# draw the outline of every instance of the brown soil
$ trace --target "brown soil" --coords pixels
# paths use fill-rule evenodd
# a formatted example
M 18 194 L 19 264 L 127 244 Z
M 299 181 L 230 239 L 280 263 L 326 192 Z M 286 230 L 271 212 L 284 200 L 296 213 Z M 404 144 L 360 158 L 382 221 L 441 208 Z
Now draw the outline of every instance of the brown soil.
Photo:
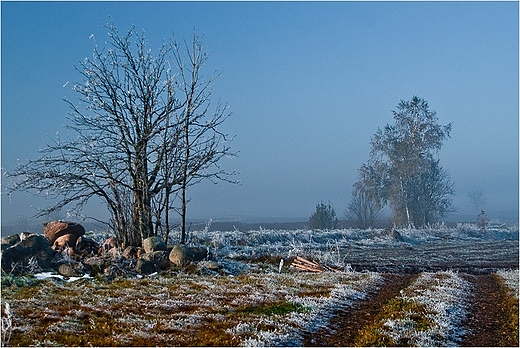
M 475 292 L 472 302 L 466 325 L 468 329 L 468 334 L 462 343 L 462 346 L 480 346 L 485 347 L 507 346 L 518 347 L 518 323 L 511 323 L 512 316 L 511 313 L 518 312 L 518 300 L 514 300 L 508 295 L 505 287 L 494 274 L 488 274 L 486 275 L 468 276 L 468 279 L 474 284 Z
M 469 331 L 460 346 L 467 346 L 491 347 L 506 346 L 518 347 L 518 300 L 513 298 L 508 294 L 508 290 L 495 274 L 475 275 L 466 274 L 467 279 L 473 283 L 475 288 L 475 293 L 472 299 L 468 315 L 468 319 L 464 324 Z M 407 274 L 385 274 L 386 282 L 378 292 L 371 295 L 365 300 L 360 302 L 357 307 L 340 311 L 333 316 L 328 327 L 321 329 L 317 332 L 307 334 L 303 342 L 304 346 L 354 346 L 356 337 L 361 329 L 370 324 L 386 302 L 399 295 L 399 291 L 411 284 L 417 275 Z
M 406 288 L 418 276 L 410 274 L 384 274 L 387 280 L 383 286 L 379 291 L 360 303 L 356 308 L 343 310 L 339 312 L 332 318 L 328 327 L 321 329 L 317 332 L 307 334 L 303 342 L 303 346 L 353 346 L 358 332 L 370 323 L 379 312 L 384 304 L 394 297 L 398 296 L 400 290 Z

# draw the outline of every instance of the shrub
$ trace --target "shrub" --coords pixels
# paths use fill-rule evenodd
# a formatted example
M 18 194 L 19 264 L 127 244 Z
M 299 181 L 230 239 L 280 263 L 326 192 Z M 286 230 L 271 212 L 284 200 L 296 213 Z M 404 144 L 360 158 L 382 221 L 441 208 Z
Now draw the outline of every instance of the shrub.
M 316 207 L 316 211 L 310 216 L 309 221 L 309 229 L 335 229 L 337 225 L 338 221 L 336 214 L 330 203 L 326 205 L 321 201 Z

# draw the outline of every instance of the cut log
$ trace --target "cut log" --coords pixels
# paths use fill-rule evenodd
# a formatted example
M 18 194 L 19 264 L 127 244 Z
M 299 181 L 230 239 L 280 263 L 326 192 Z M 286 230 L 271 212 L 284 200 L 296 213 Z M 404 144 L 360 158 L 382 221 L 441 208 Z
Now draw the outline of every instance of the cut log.
M 295 260 L 291 263 L 290 267 L 295 268 L 302 271 L 306 271 L 319 273 L 326 272 L 338 272 L 338 270 L 332 268 L 327 266 L 321 265 L 316 262 L 305 259 L 301 257 L 297 256 Z

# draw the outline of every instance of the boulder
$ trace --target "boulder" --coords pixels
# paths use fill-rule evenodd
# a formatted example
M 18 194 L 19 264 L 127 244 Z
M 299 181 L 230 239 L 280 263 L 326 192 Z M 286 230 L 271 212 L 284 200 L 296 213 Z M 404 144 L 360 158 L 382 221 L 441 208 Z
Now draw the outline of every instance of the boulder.
M 114 248 L 117 248 L 117 242 L 115 238 L 113 237 L 109 237 L 111 238 L 106 239 L 103 244 L 102 249 L 103 252 L 107 252 Z
M 133 246 L 127 246 L 123 251 L 122 256 L 126 258 L 127 259 L 133 259 L 137 257 L 138 248 L 137 248 Z
M 103 275 L 109 279 L 112 279 L 118 277 L 123 277 L 128 276 L 129 272 L 125 269 L 116 264 L 108 264 L 106 268 L 104 269 L 103 274 Z
M 162 250 L 158 251 L 153 251 L 155 252 L 146 253 L 139 258 L 141 259 L 153 262 L 156 268 L 158 269 L 162 269 L 163 270 L 169 268 L 170 264 L 169 256 L 168 251 Z
M 148 253 L 156 251 L 162 251 L 167 250 L 167 246 L 160 238 L 156 236 L 152 236 L 143 240 L 143 249 L 144 249 L 146 253 Z
M 85 234 L 85 229 L 79 224 L 71 222 L 65 222 L 60 220 L 58 221 L 52 221 L 44 223 L 44 234 L 48 239 L 50 245 L 54 245 L 55 241 L 62 236 L 67 235 L 71 235 L 75 237 L 69 238 L 70 242 L 74 241 L 74 245 L 68 245 L 71 246 L 75 246 L 77 239 L 81 236 Z
M 184 266 L 195 259 L 193 253 L 187 246 L 178 244 L 174 246 L 169 255 L 169 260 L 175 265 L 180 267 Z
M 14 245 L 19 242 L 20 242 L 21 239 L 19 235 L 17 234 L 15 234 L 4 238 L 2 238 L 1 243 L 1 249 L 2 251 Z
M 83 236 L 82 236 L 78 238 L 76 245 L 76 251 L 81 254 L 86 255 L 93 255 L 97 253 L 99 249 L 99 245 L 97 242 L 90 238 Z
M 90 257 L 87 257 L 82 260 L 82 262 L 87 272 L 92 276 L 94 276 L 98 274 L 103 274 L 109 263 L 109 260 L 100 256 L 94 256 Z
M 207 259 L 211 259 L 212 257 L 211 253 L 207 247 L 201 246 L 193 246 L 195 247 L 190 247 L 191 252 L 192 250 L 193 256 L 193 261 L 202 261 Z
M 402 236 L 397 230 L 393 229 L 386 229 L 382 231 L 382 233 L 383 235 L 391 239 L 398 241 L 403 242 L 404 240 Z
M 58 268 L 58 273 L 66 277 L 78 277 L 83 275 L 82 273 L 78 271 L 77 267 L 73 264 L 69 263 L 62 263 Z
M 156 272 L 156 267 L 154 263 L 154 262 L 146 260 L 142 258 L 141 258 L 137 260 L 136 267 L 136 271 L 141 274 L 145 274 L 147 275 Z
M 22 269 L 29 266 L 29 260 L 36 261 L 38 266 L 43 269 L 50 269 L 52 259 L 54 252 L 50 247 L 47 239 L 43 235 L 33 234 L 6 249 L 2 252 L 1 267 L 4 272 L 11 273 L 17 273 Z
M 68 247 L 72 249 L 76 246 L 77 240 L 75 236 L 71 234 L 67 234 L 57 238 L 52 245 L 52 249 L 57 250 L 62 250 Z

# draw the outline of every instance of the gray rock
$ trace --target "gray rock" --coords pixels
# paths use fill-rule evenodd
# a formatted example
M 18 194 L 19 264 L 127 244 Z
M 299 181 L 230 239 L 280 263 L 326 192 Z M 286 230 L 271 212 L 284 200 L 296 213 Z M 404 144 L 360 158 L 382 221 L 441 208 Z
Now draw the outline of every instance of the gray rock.
M 19 235 L 17 234 L 15 234 L 4 238 L 2 238 L 1 243 L 1 249 L 2 251 L 14 245 L 19 242 L 20 242 L 21 239 Z
M 167 246 L 160 238 L 156 236 L 152 236 L 143 240 L 143 247 L 146 253 L 148 253 L 156 251 L 167 250 Z
M 103 274 L 106 268 L 108 267 L 109 261 L 108 259 L 100 256 L 94 256 L 92 257 L 87 257 L 82 260 L 83 264 L 87 270 L 88 273 L 92 276 L 94 276 L 98 274 Z
M 116 277 L 123 277 L 128 275 L 128 271 L 127 271 L 120 267 L 116 264 L 110 264 L 103 270 L 103 275 L 109 279 L 112 279 Z
M 76 265 L 68 263 L 65 263 L 60 265 L 58 269 L 58 273 L 66 277 L 78 277 L 83 275 L 82 273 L 77 270 Z
M 137 257 L 138 248 L 137 248 L 133 246 L 129 246 L 125 248 L 122 254 L 122 256 L 126 258 L 127 259 L 133 259 Z
M 40 268 L 45 269 L 50 269 L 52 259 L 54 252 L 50 247 L 47 239 L 43 235 L 33 234 L 25 239 L 6 249 L 2 252 L 1 267 L 4 272 L 11 273 L 18 273 L 23 268 L 29 266 L 29 260 L 35 260 Z
M 92 255 L 97 254 L 100 247 L 98 243 L 92 239 L 84 236 L 82 236 L 78 238 L 76 245 L 76 251 L 81 254 L 86 255 Z
M 136 271 L 141 274 L 145 274 L 147 275 L 156 272 L 156 268 L 155 264 L 151 261 L 146 260 L 142 258 L 141 258 L 137 260 L 136 267 Z
M 210 259 L 212 256 L 208 248 L 203 246 L 193 246 L 195 247 L 190 247 L 191 252 L 192 251 L 194 259 L 192 260 L 197 261 L 202 261 L 208 259 Z
M 156 251 L 152 252 L 143 254 L 140 259 L 153 262 L 156 267 L 156 268 L 164 270 L 165 269 L 169 268 L 170 264 L 169 256 L 168 251 Z
M 169 255 L 169 260 L 175 265 L 181 267 L 185 265 L 194 260 L 194 256 L 193 253 L 187 246 L 177 244 L 179 245 L 175 245 Z

